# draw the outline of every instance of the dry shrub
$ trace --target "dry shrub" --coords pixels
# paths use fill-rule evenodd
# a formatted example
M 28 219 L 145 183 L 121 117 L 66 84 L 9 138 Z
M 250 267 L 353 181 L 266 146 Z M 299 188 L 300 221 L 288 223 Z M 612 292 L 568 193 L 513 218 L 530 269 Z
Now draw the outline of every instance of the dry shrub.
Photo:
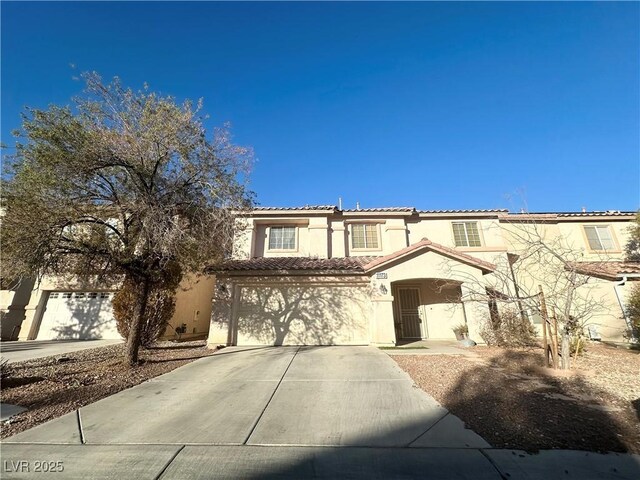
M 484 319 L 480 329 L 480 335 L 487 344 L 492 346 L 509 347 L 519 347 L 532 346 L 536 344 L 536 332 L 534 327 L 530 321 L 522 318 L 518 311 L 509 307 L 503 307 L 500 311 L 498 318 L 492 319 L 488 317 Z
M 12 368 L 8 361 L 8 359 L 0 359 L 0 380 L 5 380 L 9 378 L 13 372 Z
M 631 291 L 626 303 L 626 312 L 631 324 L 631 330 L 627 336 L 631 338 L 640 338 L 640 282 L 635 282 L 631 288 Z
M 148 295 L 144 318 L 142 323 L 140 344 L 146 347 L 152 345 L 165 331 L 175 311 L 175 294 L 182 276 L 180 268 L 176 266 L 167 269 L 162 278 L 153 279 Z M 126 278 L 120 290 L 113 297 L 113 311 L 118 331 L 123 338 L 128 339 L 130 327 L 141 291 L 142 287 L 141 283 L 131 278 Z

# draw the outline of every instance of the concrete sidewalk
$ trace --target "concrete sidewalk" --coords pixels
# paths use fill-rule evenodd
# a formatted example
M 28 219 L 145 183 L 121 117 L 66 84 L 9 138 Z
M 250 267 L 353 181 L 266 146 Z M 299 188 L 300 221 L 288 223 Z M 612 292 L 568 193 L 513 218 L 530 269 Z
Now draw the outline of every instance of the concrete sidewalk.
M 134 478 L 138 480 L 150 479 L 272 479 L 379 479 L 412 478 L 478 480 L 575 480 L 620 479 L 637 480 L 640 476 L 640 457 L 620 454 L 600 454 L 577 451 L 544 451 L 533 455 L 518 451 L 490 449 L 400 448 L 258 446 L 186 445 L 65 445 L 38 444 L 2 444 L 1 478 L 6 479 L 54 478 L 57 471 L 59 478 L 87 480 Z M 47 465 L 48 472 L 42 472 L 43 464 Z
M 35 340 L 33 341 L 20 341 L 0 342 L 0 357 L 7 360 L 11 363 L 35 359 L 44 357 L 64 354 L 86 349 L 95 348 L 124 342 L 121 340 L 43 340 L 41 341 Z
M 496 450 L 423 391 L 382 351 L 368 347 L 284 347 L 270 348 L 227 349 L 85 407 L 50 422 L 7 439 L 1 447 L 3 478 L 33 478 L 36 461 L 62 462 L 65 478 L 399 478 L 455 478 L 468 479 L 535 478 L 612 478 L 640 479 L 640 458 L 631 456 L 552 451 L 533 456 L 516 452 Z

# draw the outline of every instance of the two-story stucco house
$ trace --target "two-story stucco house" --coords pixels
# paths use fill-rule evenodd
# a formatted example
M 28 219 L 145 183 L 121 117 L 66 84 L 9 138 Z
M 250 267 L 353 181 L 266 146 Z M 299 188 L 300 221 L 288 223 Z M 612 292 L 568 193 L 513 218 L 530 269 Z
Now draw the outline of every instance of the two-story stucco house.
M 339 209 L 334 206 L 307 206 L 299 208 L 258 208 L 239 219 L 240 227 L 232 260 L 211 267 L 209 273 L 216 275 L 212 321 L 209 333 L 209 343 L 238 345 L 325 344 L 365 344 L 392 345 L 406 339 L 454 339 L 453 326 L 467 323 L 471 338 L 481 341 L 478 331 L 480 324 L 490 313 L 490 304 L 474 301 L 473 292 L 483 285 L 494 285 L 497 274 L 511 274 L 510 290 L 540 281 L 533 270 L 508 271 L 523 249 L 521 236 L 513 232 L 513 224 L 533 226 L 546 238 L 556 238 L 579 254 L 576 270 L 591 273 L 589 288 L 594 289 L 603 308 L 591 321 L 597 335 L 607 340 L 622 341 L 628 329 L 623 307 L 630 283 L 640 279 L 640 266 L 636 263 L 624 263 L 622 252 L 634 212 L 512 214 L 505 210 L 428 211 L 411 208 Z
M 640 264 L 623 262 L 623 251 L 634 212 L 593 212 L 524 214 L 498 210 L 430 211 L 411 208 L 341 209 L 334 206 L 307 206 L 299 208 L 257 208 L 238 217 L 238 230 L 232 259 L 208 269 L 208 275 L 185 279 L 177 293 L 175 314 L 163 338 L 196 338 L 208 335 L 210 344 L 264 345 L 283 344 L 368 344 L 391 345 L 410 339 L 454 339 L 453 327 L 466 323 L 471 338 L 480 342 L 479 325 L 498 307 L 476 297 L 478 290 L 494 289 L 497 300 L 505 290 L 536 292 L 539 283 L 547 289 L 541 267 L 526 252 L 526 237 L 533 232 L 552 244 L 555 240 L 574 254 L 576 272 L 589 273 L 589 297 L 600 305 L 589 322 L 594 332 L 604 340 L 623 341 L 629 329 L 623 306 L 631 284 L 640 280 Z M 89 279 L 45 278 L 37 284 L 27 282 L 0 291 L 1 331 L 3 339 L 119 338 L 111 310 L 111 299 L 117 286 L 96 284 Z M 541 320 L 534 310 L 528 316 L 535 323 Z

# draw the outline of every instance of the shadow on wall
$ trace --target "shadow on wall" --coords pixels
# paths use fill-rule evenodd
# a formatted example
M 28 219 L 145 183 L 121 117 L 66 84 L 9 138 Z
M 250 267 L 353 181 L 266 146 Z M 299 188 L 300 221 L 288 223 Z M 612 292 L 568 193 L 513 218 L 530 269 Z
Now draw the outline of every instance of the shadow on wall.
M 369 316 L 367 310 L 367 303 L 360 287 L 319 287 L 275 286 L 273 287 L 243 287 L 238 314 L 238 338 L 242 338 L 247 345 L 252 341 L 262 344 L 279 345 L 290 344 L 329 345 L 337 343 L 363 344 L 368 342 Z
M 63 323 L 57 324 L 50 329 L 54 338 L 58 340 L 77 339 L 117 339 L 121 338 L 116 329 L 116 323 L 111 308 L 111 299 L 113 294 L 109 292 L 109 298 L 102 298 L 100 293 L 97 294 L 97 298 L 89 298 L 88 293 L 78 299 L 75 292 L 72 299 L 67 299 L 67 307 L 70 317 L 62 318 Z M 58 313 L 58 315 L 64 315 L 68 312 Z

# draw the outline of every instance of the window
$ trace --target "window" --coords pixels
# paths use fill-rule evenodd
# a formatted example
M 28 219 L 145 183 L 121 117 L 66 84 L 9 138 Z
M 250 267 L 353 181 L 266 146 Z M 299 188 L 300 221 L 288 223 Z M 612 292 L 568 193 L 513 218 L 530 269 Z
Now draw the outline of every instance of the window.
M 97 292 L 91 292 L 89 293 L 88 294 L 88 298 L 92 299 L 96 299 L 98 295 Z
M 296 227 L 292 226 L 277 226 L 273 227 L 270 227 L 269 238 L 269 250 L 296 250 L 296 245 L 295 237 L 296 233 Z
M 100 298 L 103 299 L 108 299 L 109 297 L 109 293 L 107 292 L 101 292 L 100 294 Z
M 72 292 L 65 292 L 62 294 L 62 298 L 71 298 L 72 294 Z
M 469 247 L 481 247 L 481 242 L 477 222 L 454 222 L 453 224 L 454 241 L 456 246 Z
M 354 224 L 352 227 L 352 248 L 357 249 L 375 249 L 379 248 L 378 235 L 378 228 L 376 224 Z
M 50 299 L 54 299 L 59 297 L 59 293 L 57 292 L 52 292 L 49 297 Z
M 614 250 L 616 249 L 614 241 L 608 226 L 585 226 L 584 229 L 590 249 L 596 251 Z

